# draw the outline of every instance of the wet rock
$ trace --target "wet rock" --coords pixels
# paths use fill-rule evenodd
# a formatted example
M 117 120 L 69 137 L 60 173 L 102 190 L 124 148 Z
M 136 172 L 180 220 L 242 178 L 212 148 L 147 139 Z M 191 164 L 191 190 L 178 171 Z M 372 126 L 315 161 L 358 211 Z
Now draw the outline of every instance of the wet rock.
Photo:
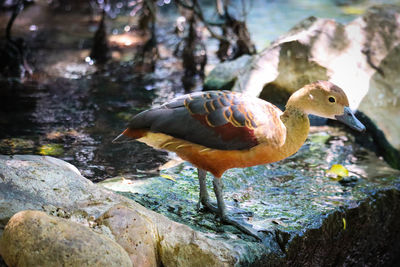
M 296 237 L 288 244 L 284 247 L 287 252 L 287 266 L 345 266 L 351 265 L 358 266 L 398 266 L 400 262 L 398 241 L 393 241 L 399 238 L 399 228 L 393 220 L 398 220 L 400 208 L 399 204 L 400 194 L 398 190 L 392 190 L 388 189 L 372 195 L 366 199 L 357 207 L 351 207 L 346 211 L 338 211 L 332 214 L 327 218 L 319 229 L 314 229 L 309 231 L 302 237 Z M 370 233 L 383 233 L 381 232 L 392 233 L 390 236 Z
M 250 68 L 249 64 L 250 64 L 253 57 L 248 55 L 244 55 L 236 60 L 222 63 L 218 65 L 218 67 L 213 69 L 207 76 L 205 80 L 204 86 L 204 90 L 228 90 L 232 88 L 236 81 L 238 76 L 242 73 L 246 71 L 247 68 Z
M 355 144 L 353 135 L 331 127 L 314 127 L 306 143 L 298 153 L 289 158 L 277 163 L 241 169 L 233 169 L 226 172 L 223 177 L 225 188 L 225 199 L 228 205 L 253 213 L 250 223 L 264 235 L 264 244 L 257 243 L 233 227 L 221 224 L 215 216 L 204 210 L 197 211 L 198 185 L 196 169 L 188 164 L 182 164 L 176 167 L 162 172 L 162 176 L 144 180 L 131 181 L 121 178 L 102 183 L 106 187 L 111 188 L 151 209 L 161 213 L 204 234 L 210 239 L 224 240 L 225 245 L 242 252 L 237 259 L 238 266 L 306 266 L 383 265 L 391 266 L 400 261 L 400 232 L 396 221 L 400 219 L 400 171 L 394 169 L 372 152 Z M 348 170 L 349 176 L 334 180 L 328 172 L 334 164 L 340 164 Z M 212 197 L 212 180 L 209 176 L 207 186 Z M 176 244 L 182 244 L 181 237 L 188 238 L 188 233 L 176 238 Z M 172 266 L 176 265 L 182 257 L 174 256 Z M 181 229 L 170 228 L 170 231 L 182 233 Z M 162 263 L 166 261 L 161 252 Z M 173 246 L 170 251 L 178 251 Z
M 400 151 L 400 81 L 399 77 L 400 53 L 400 6 L 382 5 L 369 8 L 364 15 L 345 25 L 341 24 L 329 19 L 319 19 L 311 17 L 301 22 L 285 35 L 274 42 L 271 46 L 252 58 L 243 69 L 242 73 L 230 76 L 229 80 L 234 81 L 231 85 L 232 90 L 241 91 L 266 99 L 276 104 L 284 105 L 291 93 L 308 83 L 318 80 L 329 80 L 343 88 L 349 97 L 351 107 L 365 113 L 379 129 L 383 131 L 391 146 Z M 225 72 L 225 65 L 219 65 L 212 73 Z M 395 159 L 389 164 L 400 169 L 400 159 Z M 211 80 L 217 80 L 222 75 L 218 75 Z
M 13 216 L 9 221 L 4 230 L 0 244 L 0 252 L 6 263 L 10 266 L 119 266 L 133 266 L 126 251 L 119 245 L 105 236 L 94 232 L 83 225 L 52 216 L 40 211 L 21 211 Z
M 110 209 L 98 219 L 98 223 L 106 226 L 110 229 L 116 240 L 128 253 L 135 266 L 147 267 L 159 265 L 156 240 L 157 233 L 150 219 L 145 217 L 134 210 L 123 205 L 116 205 Z

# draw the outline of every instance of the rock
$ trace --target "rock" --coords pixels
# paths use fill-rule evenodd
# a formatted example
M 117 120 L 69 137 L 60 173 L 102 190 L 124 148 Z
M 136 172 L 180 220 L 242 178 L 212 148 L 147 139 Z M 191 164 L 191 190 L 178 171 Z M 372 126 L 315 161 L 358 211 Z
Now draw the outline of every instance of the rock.
M 157 231 L 149 218 L 147 218 L 134 210 L 123 205 L 116 205 L 111 208 L 98 219 L 99 224 L 107 226 L 112 232 L 116 240 L 128 253 L 135 266 L 147 267 L 154 266 L 158 266 L 159 261 L 158 257 L 156 239 Z
M 78 170 L 72 165 L 64 161 L 48 156 L 35 156 L 31 155 L 19 156 L 6 156 L 0 155 L 0 225 L 4 226 L 12 215 L 20 211 L 25 210 L 46 210 L 49 212 L 56 212 L 57 209 L 68 211 L 69 216 L 76 211 L 75 217 L 83 217 L 88 218 L 90 214 L 95 217 L 99 216 L 106 210 L 115 204 L 116 198 L 113 193 L 106 191 L 102 192 L 97 190 L 93 183 L 81 176 Z
M 21 211 L 13 216 L 9 221 L 4 230 L 0 244 L 0 252 L 6 263 L 10 266 L 119 266 L 132 266 L 129 256 L 121 246 L 105 236 L 94 232 L 87 227 L 61 218 L 50 216 L 43 212 L 39 211 Z
M 345 90 L 349 98 L 351 107 L 362 112 L 370 118 L 384 133 L 389 142 L 395 149 L 400 150 L 400 29 L 400 7 L 392 5 L 383 5 L 369 8 L 364 15 L 345 25 L 340 24 L 331 19 L 318 19 L 312 16 L 298 24 L 289 32 L 274 42 L 271 46 L 252 58 L 246 65 L 240 75 L 233 75 L 228 71 L 229 80 L 233 82 L 230 87 L 235 91 L 244 91 L 249 94 L 263 98 L 276 104 L 284 105 L 290 94 L 308 83 L 318 80 L 329 80 L 338 85 Z M 210 74 L 217 74 L 225 71 L 227 62 L 216 67 Z M 400 168 L 400 153 L 395 161 L 389 162 L 393 167 Z M 224 75 L 214 75 L 213 80 L 223 79 Z M 235 61 L 229 64 L 235 65 Z
M 350 265 L 359 266 L 398 266 L 400 262 L 400 247 L 397 240 L 392 243 L 391 237 L 378 234 L 376 235 L 368 233 L 381 232 L 392 233 L 394 238 L 398 240 L 399 236 L 399 229 L 398 224 L 389 223 L 393 217 L 398 217 L 400 195 L 398 190 L 392 190 L 388 189 L 376 194 L 365 200 L 357 207 L 351 207 L 346 211 L 337 211 L 329 216 L 319 229 L 309 230 L 303 237 L 297 236 L 284 248 L 287 250 L 286 262 L 287 266 L 346 266 Z
M 257 229 L 262 229 L 265 238 L 262 246 L 233 227 L 221 224 L 215 216 L 203 210 L 197 211 L 198 185 L 196 169 L 186 163 L 162 172 L 162 176 L 144 180 L 129 181 L 125 179 L 115 179 L 102 183 L 105 187 L 118 189 L 124 195 L 180 223 L 188 225 L 197 231 L 194 237 L 189 238 L 191 233 L 177 225 L 172 226 L 164 225 L 171 232 L 183 234 L 179 236 L 170 235 L 169 245 L 164 244 L 159 251 L 162 263 L 169 262 L 168 266 L 184 266 L 190 263 L 196 263 L 190 253 L 185 251 L 193 246 L 189 242 L 197 239 L 197 233 L 203 233 L 211 240 L 224 240 L 224 245 L 236 251 L 240 251 L 237 261 L 237 266 L 344 266 L 348 265 L 363 266 L 394 266 L 396 262 L 400 262 L 400 232 L 396 221 L 400 219 L 400 171 L 389 167 L 387 163 L 368 150 L 355 144 L 355 137 L 350 134 L 332 127 L 311 127 L 312 132 L 306 143 L 296 155 L 277 163 L 241 169 L 232 169 L 226 172 L 223 177 L 226 203 L 252 213 L 251 223 Z M 332 179 L 326 172 L 335 164 L 341 164 L 350 172 L 348 177 Z M 214 258 L 204 255 L 197 257 L 199 266 L 207 261 L 212 267 Z M 202 240 L 203 246 L 199 241 L 197 250 L 201 251 L 210 245 Z M 212 198 L 212 179 L 208 176 L 207 185 Z M 178 244 L 188 244 L 178 248 Z M 233 263 L 226 262 L 227 267 Z
M 250 67 L 249 63 L 250 63 L 253 57 L 248 55 L 244 55 L 237 59 L 238 60 L 224 62 L 219 64 L 218 68 L 214 68 L 207 76 L 204 85 L 204 90 L 229 90 L 235 83 L 238 76 L 245 71 L 245 69 Z
M 181 224 L 161 224 L 159 229 L 163 232 L 174 233 L 179 233 L 178 235 L 174 234 L 169 234 L 167 239 L 160 239 L 160 248 L 159 250 L 161 262 L 166 266 L 191 266 L 195 267 L 212 266 L 218 267 L 233 266 L 236 264 L 246 264 L 247 253 L 256 252 L 255 248 L 262 249 L 262 244 L 252 243 L 242 243 L 241 246 L 236 246 L 236 247 L 227 240 L 220 239 L 215 236 L 210 236 L 206 239 L 202 238 L 203 233 L 191 229 Z M 261 253 L 257 255 L 265 255 L 260 249 Z M 250 255 L 250 257 L 256 257 L 256 255 Z M 208 252 L 212 248 L 212 253 Z M 249 265 L 251 262 L 247 262 Z
M 163 266 L 199 266 L 200 259 L 207 259 L 211 266 L 233 266 L 235 262 L 240 262 L 245 257 L 244 252 L 248 247 L 262 248 L 261 244 L 250 242 L 243 242 L 240 251 L 228 243 L 224 239 L 207 237 L 204 233 L 197 232 L 189 227 L 172 221 L 164 216 L 149 210 L 133 201 L 93 183 L 81 176 L 78 170 L 70 164 L 61 160 L 47 156 L 20 155 L 8 156 L 0 155 L 0 233 L 10 218 L 16 213 L 23 210 L 39 210 L 65 218 L 87 226 L 94 227 L 105 234 L 110 234 L 124 249 L 130 237 L 118 231 L 122 230 L 116 221 L 125 219 L 118 217 L 121 213 L 132 218 L 141 217 L 148 224 L 146 229 L 151 229 L 151 234 L 160 259 L 149 260 Z M 137 228 L 132 222 L 128 227 L 129 235 Z M 115 217 L 106 219 L 104 215 L 107 211 Z M 121 205 L 125 206 L 119 214 L 116 208 Z M 132 249 L 126 249 L 133 259 Z M 145 234 L 146 238 L 150 237 Z

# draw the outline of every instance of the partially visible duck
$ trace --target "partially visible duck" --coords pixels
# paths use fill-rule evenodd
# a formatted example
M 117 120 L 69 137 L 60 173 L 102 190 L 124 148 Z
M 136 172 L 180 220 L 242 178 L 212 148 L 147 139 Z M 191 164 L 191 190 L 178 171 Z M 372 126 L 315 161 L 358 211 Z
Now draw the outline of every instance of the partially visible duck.
M 297 152 L 306 140 L 310 126 L 308 116 L 310 114 L 332 119 L 336 119 L 359 131 L 364 131 L 365 127 L 359 122 L 350 109 L 348 100 L 343 90 L 329 81 L 318 81 L 305 86 L 292 94 L 288 101 L 284 112 L 272 104 L 261 99 L 234 92 L 222 91 L 197 92 L 179 97 L 163 105 L 142 112 L 133 117 L 125 131 L 119 136 L 115 140 L 125 137 L 136 139 L 158 149 L 163 149 L 174 152 L 183 159 L 188 161 L 198 168 L 198 175 L 200 186 L 200 202 L 211 211 L 217 213 L 224 222 L 235 225 L 243 231 L 257 237 L 257 234 L 251 226 L 237 220 L 230 218 L 227 214 L 222 192 L 223 186 L 221 177 L 227 169 L 239 167 L 246 167 L 279 161 Z M 207 171 L 214 175 L 213 185 L 217 200 L 217 208 L 211 204 L 205 184 L 205 180 Z

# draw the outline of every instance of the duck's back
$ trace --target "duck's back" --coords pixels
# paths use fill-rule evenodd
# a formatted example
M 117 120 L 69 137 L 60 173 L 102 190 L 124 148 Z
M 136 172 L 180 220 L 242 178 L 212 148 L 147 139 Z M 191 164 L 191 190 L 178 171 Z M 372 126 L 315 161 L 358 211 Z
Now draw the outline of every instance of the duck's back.
M 177 98 L 168 103 L 155 108 L 150 109 L 136 115 L 130 122 L 128 128 L 132 136 L 139 138 L 143 136 L 146 132 L 162 133 L 175 138 L 188 141 L 211 149 L 222 150 L 244 150 L 249 149 L 261 143 L 270 143 L 271 145 L 278 146 L 284 142 L 286 132 L 285 127 L 280 119 L 281 111 L 272 104 L 257 98 L 246 96 L 242 94 L 226 91 L 210 91 L 208 92 L 199 92 L 186 95 Z M 135 136 L 132 132 L 140 133 Z

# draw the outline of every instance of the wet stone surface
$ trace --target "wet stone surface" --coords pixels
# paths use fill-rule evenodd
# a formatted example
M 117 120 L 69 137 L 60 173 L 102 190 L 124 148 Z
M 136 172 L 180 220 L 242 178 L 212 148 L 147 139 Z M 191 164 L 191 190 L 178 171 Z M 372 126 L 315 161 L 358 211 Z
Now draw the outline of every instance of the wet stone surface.
M 373 153 L 354 143 L 354 137 L 350 134 L 332 127 L 318 127 L 309 137 L 306 143 L 297 154 L 278 163 L 241 169 L 233 169 L 226 172 L 223 177 L 225 188 L 225 200 L 228 204 L 253 213 L 250 222 L 255 228 L 264 232 L 266 238 L 264 242 L 274 249 L 273 256 L 286 257 L 284 262 L 297 261 L 295 253 L 291 249 L 302 245 L 306 259 L 302 263 L 309 264 L 313 259 L 312 250 L 302 236 L 318 231 L 318 235 L 313 237 L 314 246 L 332 236 L 337 234 L 337 240 L 331 243 L 350 250 L 347 259 L 338 247 L 336 251 L 343 254 L 338 261 L 344 263 L 356 258 L 353 246 L 359 242 L 360 249 L 356 252 L 371 253 L 360 238 L 364 235 L 378 236 L 394 240 L 400 238 L 398 225 L 389 230 L 382 227 L 399 216 L 393 213 L 400 208 L 400 172 L 389 167 L 383 160 L 376 157 Z M 149 208 L 165 215 L 173 220 L 190 226 L 195 229 L 205 233 L 211 238 L 226 239 L 239 244 L 245 240 L 252 241 L 251 237 L 245 236 L 232 226 L 222 225 L 215 216 L 203 210 L 197 211 L 198 191 L 197 170 L 188 164 L 184 163 L 173 168 L 162 171 L 160 177 L 133 181 L 120 177 L 102 182 L 105 187 L 115 190 Z M 399 245 L 383 249 L 381 244 L 374 248 L 378 251 L 375 259 L 367 259 L 359 255 L 358 263 L 372 263 L 379 260 L 390 262 L 398 260 Z M 349 177 L 335 177 L 327 173 L 333 164 L 342 164 L 349 172 Z M 354 237 L 347 237 L 359 228 L 368 231 L 379 231 L 375 234 L 366 232 Z M 212 197 L 212 178 L 209 174 L 207 185 Z M 332 249 L 330 244 L 318 256 L 325 255 Z M 330 259 L 320 260 L 319 264 L 331 264 Z M 364 216 L 370 218 L 364 222 L 357 221 Z

